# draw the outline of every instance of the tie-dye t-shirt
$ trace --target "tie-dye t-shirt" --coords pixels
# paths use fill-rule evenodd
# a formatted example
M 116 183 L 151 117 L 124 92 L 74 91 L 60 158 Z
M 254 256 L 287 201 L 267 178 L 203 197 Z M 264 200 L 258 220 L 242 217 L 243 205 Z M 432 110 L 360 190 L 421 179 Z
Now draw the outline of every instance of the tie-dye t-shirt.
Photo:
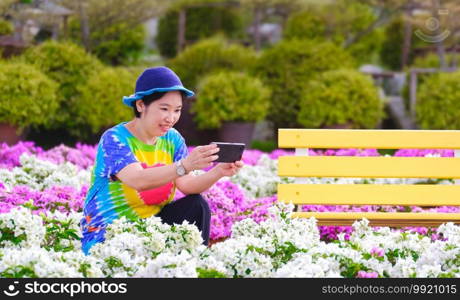
M 160 212 L 161 208 L 172 200 L 175 194 L 175 183 L 171 182 L 163 186 L 153 189 L 139 192 L 118 180 L 115 175 L 125 167 L 132 163 L 140 162 L 143 168 L 149 168 L 167 165 L 186 157 L 188 153 L 183 137 L 172 127 L 165 135 L 158 137 L 154 145 L 149 145 L 142 142 L 130 133 L 124 122 L 109 129 L 102 136 L 98 146 L 91 182 L 91 187 L 88 192 L 84 206 L 84 214 L 81 224 L 83 236 L 82 241 L 82 248 L 86 254 L 95 243 L 104 241 L 105 229 L 108 224 L 123 216 L 130 220 L 150 217 Z

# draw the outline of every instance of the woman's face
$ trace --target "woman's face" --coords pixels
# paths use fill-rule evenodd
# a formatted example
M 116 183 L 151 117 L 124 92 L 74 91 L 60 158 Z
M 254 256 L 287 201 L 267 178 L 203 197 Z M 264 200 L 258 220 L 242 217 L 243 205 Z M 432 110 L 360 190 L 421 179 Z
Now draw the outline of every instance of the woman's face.
M 163 97 L 153 102 L 147 107 L 144 105 L 142 101 L 137 101 L 136 105 L 139 112 L 141 112 L 140 122 L 142 125 L 144 130 L 151 136 L 163 136 L 169 129 L 175 125 L 181 115 L 182 101 L 182 97 L 180 91 L 171 91 L 166 93 Z

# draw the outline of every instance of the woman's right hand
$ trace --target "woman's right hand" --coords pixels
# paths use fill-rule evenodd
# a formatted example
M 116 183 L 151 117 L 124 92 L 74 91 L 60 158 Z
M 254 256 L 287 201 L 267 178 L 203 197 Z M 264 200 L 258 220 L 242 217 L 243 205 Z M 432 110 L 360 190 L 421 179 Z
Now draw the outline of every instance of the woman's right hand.
M 218 157 L 218 155 L 214 155 L 220 150 L 216 144 L 209 144 L 211 145 L 198 146 L 192 150 L 188 156 L 182 161 L 183 165 L 187 172 L 203 169 L 211 166 L 213 161 L 215 161 Z

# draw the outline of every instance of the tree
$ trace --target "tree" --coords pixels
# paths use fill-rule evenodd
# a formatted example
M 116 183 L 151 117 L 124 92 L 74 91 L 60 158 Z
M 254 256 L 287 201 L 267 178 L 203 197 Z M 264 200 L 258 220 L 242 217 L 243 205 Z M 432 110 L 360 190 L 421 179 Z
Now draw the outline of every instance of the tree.
M 116 38 L 123 34 L 123 32 L 136 27 L 151 18 L 161 14 L 171 5 L 178 0 L 165 1 L 159 0 L 81 0 L 77 1 L 71 0 L 62 0 L 62 3 L 71 9 L 78 13 L 75 15 L 80 23 L 80 29 L 82 33 L 82 40 L 86 49 L 90 50 L 100 44 Z M 96 38 L 89 33 L 96 30 L 102 32 L 110 32 L 110 33 Z M 109 29 L 119 25 L 123 23 L 123 29 L 113 31 Z
M 446 56 L 447 48 L 453 48 L 454 53 L 460 41 L 458 34 L 460 31 L 460 22 L 457 17 L 460 12 L 460 3 L 455 0 L 413 0 L 417 5 L 418 13 L 411 16 L 410 21 L 415 29 L 414 31 L 418 39 L 423 41 L 424 46 L 434 46 L 435 50 L 439 57 L 440 67 L 444 68 L 448 67 L 446 60 Z
M 177 4 L 159 19 L 157 35 L 155 40 L 158 48 L 162 56 L 167 57 L 173 57 L 183 51 L 185 47 L 204 38 L 209 38 L 217 34 L 223 34 L 231 40 L 244 38 L 245 35 L 244 20 L 241 9 L 236 4 L 224 2 L 220 0 L 217 2 L 190 4 L 188 0 L 186 4 L 181 5 Z
M 334 1 L 332 0 L 262 0 L 240 0 L 241 5 L 252 11 L 253 17 L 253 25 L 254 45 L 256 50 L 261 50 L 261 41 L 260 26 L 265 18 L 267 17 L 269 9 L 270 10 L 274 11 L 274 14 L 280 16 L 282 19 L 282 24 L 283 26 L 288 17 L 292 12 L 300 10 L 306 7 L 311 4 L 322 4 Z
M 11 11 L 13 4 L 16 4 L 20 2 L 19 0 L 3 0 L 1 1 L 0 2 L 0 16 L 5 16 Z
M 353 2 L 348 0 L 340 0 L 331 4 L 319 6 L 312 6 L 307 9 L 291 15 L 287 21 L 286 26 L 283 32 L 283 38 L 293 38 L 329 40 L 346 49 L 361 63 L 368 63 L 372 61 L 373 54 L 380 48 L 382 37 L 382 31 L 376 28 L 371 31 L 367 30 L 374 23 L 376 16 L 373 10 L 369 5 L 357 2 Z M 365 30 L 366 34 L 362 34 Z

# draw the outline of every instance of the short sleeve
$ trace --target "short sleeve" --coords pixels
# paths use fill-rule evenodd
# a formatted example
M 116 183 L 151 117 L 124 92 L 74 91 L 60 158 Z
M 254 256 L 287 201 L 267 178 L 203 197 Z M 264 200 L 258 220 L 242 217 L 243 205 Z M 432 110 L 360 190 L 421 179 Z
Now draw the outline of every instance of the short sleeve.
M 98 151 L 101 151 L 99 157 L 101 161 L 98 163 L 102 164 L 101 172 L 99 172 L 99 175 L 105 177 L 111 177 L 115 175 L 125 167 L 132 163 L 138 162 L 127 142 L 126 138 L 121 137 L 115 130 L 110 130 L 105 132 L 100 141 Z
M 188 155 L 188 149 L 185 142 L 184 138 L 176 131 L 175 144 L 174 158 L 174 162 L 178 161 L 184 158 Z

